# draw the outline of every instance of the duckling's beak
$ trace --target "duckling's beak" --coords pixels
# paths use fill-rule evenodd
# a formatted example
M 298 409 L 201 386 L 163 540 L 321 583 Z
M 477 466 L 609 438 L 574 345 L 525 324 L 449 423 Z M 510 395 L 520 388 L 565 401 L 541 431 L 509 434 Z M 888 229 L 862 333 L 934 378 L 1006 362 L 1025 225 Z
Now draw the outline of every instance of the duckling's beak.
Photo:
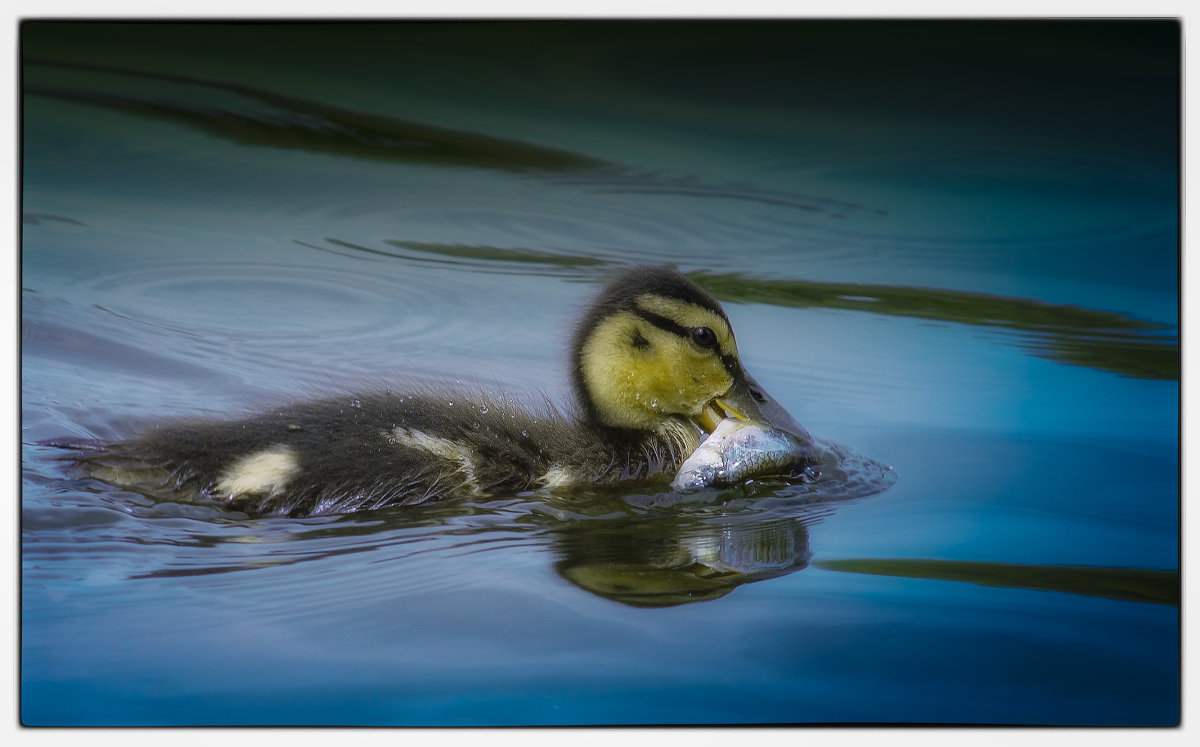
M 803 426 L 799 424 L 783 406 L 763 389 L 743 368 L 739 368 L 733 385 L 726 394 L 716 398 L 704 407 L 695 420 L 706 432 L 711 433 L 724 418 L 728 417 L 788 433 L 805 442 L 811 441 L 811 437 Z

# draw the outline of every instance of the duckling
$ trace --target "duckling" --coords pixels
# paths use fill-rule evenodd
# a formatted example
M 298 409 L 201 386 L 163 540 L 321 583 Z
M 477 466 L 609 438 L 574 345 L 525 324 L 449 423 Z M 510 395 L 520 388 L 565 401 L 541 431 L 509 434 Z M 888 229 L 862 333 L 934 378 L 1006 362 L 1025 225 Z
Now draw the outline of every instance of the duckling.
M 570 372 L 577 403 L 565 414 L 548 403 L 530 409 L 505 396 L 489 400 L 463 392 L 429 390 L 401 394 L 389 390 L 288 405 L 234 421 L 195 420 L 163 424 L 138 437 L 111 444 L 88 443 L 76 459 L 90 477 L 160 499 L 211 502 L 255 516 L 310 516 L 415 504 L 451 497 L 502 495 L 569 485 L 604 485 L 633 482 L 669 482 L 683 462 L 725 417 L 760 424 L 812 442 L 806 431 L 745 372 L 727 315 L 712 297 L 680 273 L 662 267 L 637 267 L 616 275 L 585 311 L 573 335 Z

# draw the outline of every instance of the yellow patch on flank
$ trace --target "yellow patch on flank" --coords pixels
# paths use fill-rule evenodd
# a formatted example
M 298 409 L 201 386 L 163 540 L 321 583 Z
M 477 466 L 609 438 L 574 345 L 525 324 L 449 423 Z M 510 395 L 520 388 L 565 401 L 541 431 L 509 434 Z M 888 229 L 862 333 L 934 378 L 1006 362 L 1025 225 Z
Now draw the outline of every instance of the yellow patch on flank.
M 465 484 L 473 490 L 479 491 L 475 473 L 474 455 L 470 448 L 447 438 L 429 435 L 419 430 L 398 426 L 389 433 L 396 443 L 425 451 L 433 455 L 459 464 Z
M 215 485 L 219 491 L 233 496 L 249 493 L 260 493 L 270 495 L 280 494 L 299 470 L 299 463 L 295 452 L 288 446 L 278 445 L 268 449 L 241 457 L 223 472 Z
M 577 483 L 575 477 L 568 469 L 561 467 L 552 467 L 537 480 L 537 484 L 539 488 L 556 488 Z

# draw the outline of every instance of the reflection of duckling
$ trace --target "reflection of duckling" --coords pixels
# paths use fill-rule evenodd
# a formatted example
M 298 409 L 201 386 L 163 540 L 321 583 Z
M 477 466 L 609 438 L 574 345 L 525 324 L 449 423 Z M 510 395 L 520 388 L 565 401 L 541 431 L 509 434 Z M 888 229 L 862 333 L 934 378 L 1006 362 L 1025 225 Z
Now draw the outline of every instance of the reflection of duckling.
M 786 575 L 806 568 L 811 557 L 806 524 L 825 512 L 806 512 L 805 516 L 767 518 L 757 513 L 739 516 L 721 513 L 708 516 L 694 515 L 683 519 L 673 514 L 650 518 L 591 519 L 569 523 L 555 528 L 556 571 L 565 579 L 593 594 L 635 607 L 666 607 L 721 598 L 743 584 Z
M 160 426 L 142 437 L 85 452 L 78 458 L 92 477 L 161 498 L 209 500 L 253 514 L 303 516 L 418 503 L 443 497 L 508 494 L 546 487 L 658 479 L 665 483 L 700 443 L 700 429 L 710 432 L 725 415 L 788 430 L 806 439 L 808 435 L 743 370 L 728 318 L 714 299 L 680 274 L 664 268 L 636 268 L 617 275 L 586 311 L 573 340 L 572 375 L 580 412 L 567 418 L 548 406 L 537 412 L 519 407 L 506 398 L 487 402 L 476 396 L 436 391 L 409 396 L 388 392 L 288 405 L 249 419 L 229 422 L 197 421 Z

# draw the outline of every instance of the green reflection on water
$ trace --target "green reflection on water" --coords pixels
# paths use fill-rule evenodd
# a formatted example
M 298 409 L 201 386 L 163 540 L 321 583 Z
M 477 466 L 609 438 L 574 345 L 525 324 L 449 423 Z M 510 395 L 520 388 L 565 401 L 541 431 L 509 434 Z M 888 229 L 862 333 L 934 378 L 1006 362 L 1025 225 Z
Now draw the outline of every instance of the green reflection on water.
M 1138 378 L 1178 380 L 1180 367 L 1178 342 L 1175 336 L 1139 334 L 1149 331 L 1169 329 L 1167 325 L 1132 318 L 1113 312 L 1053 304 L 1034 300 L 942 289 L 879 285 L 750 278 L 737 273 L 714 273 L 699 271 L 688 275 L 724 302 L 755 303 L 801 308 L 833 308 L 1015 330 L 1030 334 L 1023 346 L 1030 352 L 1067 363 L 1080 365 Z
M 936 580 L 967 582 L 979 585 L 1062 592 L 1120 600 L 1169 605 L 1178 605 L 1180 600 L 1179 575 L 1174 571 L 1068 566 L 1044 566 L 986 562 L 948 561 L 923 559 L 843 559 L 812 562 L 812 566 L 833 571 Z
M 55 98 L 191 127 L 241 144 L 301 150 L 311 153 L 420 164 L 463 166 L 511 171 L 571 172 L 597 170 L 608 163 L 573 152 L 336 107 L 235 83 L 133 69 L 24 58 L 25 93 Z M 173 96 L 143 92 L 121 94 L 96 89 L 89 78 L 76 81 L 49 76 L 45 82 L 39 81 L 38 69 L 57 69 L 80 74 L 104 74 L 176 84 L 182 89 Z M 199 94 L 239 96 L 241 106 L 234 108 L 222 101 L 208 102 Z
M 695 271 L 686 274 L 722 302 L 753 303 L 796 308 L 830 308 L 1010 330 L 1025 334 L 1021 345 L 1029 353 L 1059 361 L 1136 378 L 1176 381 L 1179 377 L 1180 357 L 1177 336 L 1147 332 L 1171 329 L 1169 325 L 1137 319 L 1114 312 L 974 292 L 918 287 L 755 278 L 738 273 Z M 596 257 L 560 255 L 523 248 L 506 248 L 484 245 L 449 244 L 392 239 L 383 242 L 397 248 L 485 266 L 494 262 L 513 262 L 569 269 L 611 267 L 614 263 Z M 330 238 L 326 241 L 339 247 L 401 259 L 415 258 Z M 601 274 L 586 274 L 585 279 L 600 281 Z
M 597 266 L 608 264 L 604 259 L 583 256 L 559 255 L 527 249 L 511 248 L 502 248 L 480 245 L 444 244 L 396 240 L 386 240 L 384 243 L 401 248 L 458 259 L 528 263 L 567 268 Z

